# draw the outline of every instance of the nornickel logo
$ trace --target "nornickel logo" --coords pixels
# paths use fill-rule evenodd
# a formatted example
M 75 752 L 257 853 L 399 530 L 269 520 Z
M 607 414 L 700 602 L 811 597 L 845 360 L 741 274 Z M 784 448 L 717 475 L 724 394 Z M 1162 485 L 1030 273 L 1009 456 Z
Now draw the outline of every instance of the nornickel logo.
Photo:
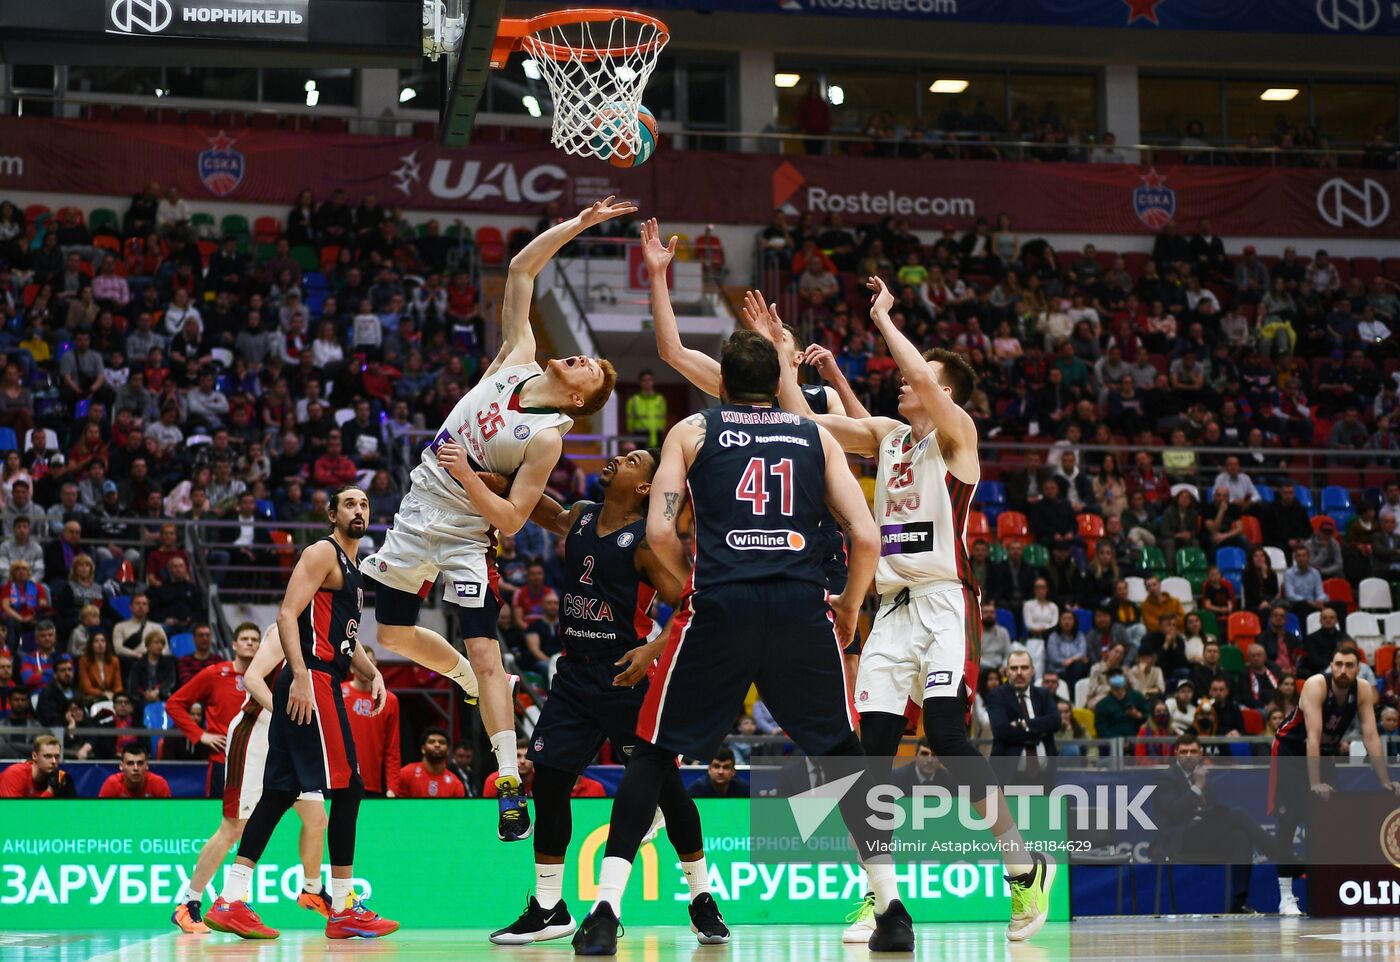
M 1319 19 L 1325 26 L 1334 31 L 1350 28 L 1362 32 L 1372 30 L 1378 23 L 1381 16 L 1381 0 L 1317 0 L 1317 14 Z
M 1390 215 L 1391 199 L 1386 186 L 1371 178 L 1364 178 L 1360 187 L 1341 177 L 1334 177 L 1320 186 L 1316 199 L 1316 207 L 1323 220 L 1332 227 L 1341 228 L 1349 221 L 1364 228 L 1373 228 L 1385 222 Z
M 147 33 L 159 33 L 169 27 L 173 19 L 173 10 L 168 0 L 115 0 L 111 8 L 111 18 L 113 27 L 120 32 L 131 33 L 138 28 Z

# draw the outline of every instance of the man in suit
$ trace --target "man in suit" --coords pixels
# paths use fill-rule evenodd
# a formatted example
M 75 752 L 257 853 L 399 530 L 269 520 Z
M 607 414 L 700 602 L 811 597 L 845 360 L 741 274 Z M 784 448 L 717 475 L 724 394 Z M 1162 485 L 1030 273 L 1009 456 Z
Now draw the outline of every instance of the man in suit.
M 1030 653 L 1016 649 L 1008 658 L 1006 669 L 1009 683 L 992 690 L 987 696 L 986 705 L 994 740 L 991 752 L 993 756 L 1055 756 L 1057 752 L 1053 736 L 1060 726 L 1059 712 L 1053 694 L 1034 684 L 1034 673 Z
M 1008 502 L 1018 511 L 1025 512 L 1029 505 L 1036 503 L 1043 497 L 1041 486 L 1052 476 L 1050 471 L 1043 466 L 1043 456 L 1037 451 L 1032 450 L 1027 453 L 1025 468 L 1004 478 Z
M 1177 861 L 1215 864 L 1224 859 L 1230 860 L 1231 913 L 1245 913 L 1253 853 L 1257 851 L 1276 862 L 1279 847 L 1276 839 L 1242 810 L 1228 807 L 1218 802 L 1198 736 L 1189 731 L 1176 738 L 1174 763 L 1168 766 L 1153 794 L 1153 817 L 1160 830 L 1156 844 L 1158 857 L 1165 856 Z
M 914 762 L 895 769 L 890 782 L 901 789 L 905 795 L 912 795 L 916 787 L 925 786 L 938 786 L 946 789 L 951 793 L 956 792 L 956 786 L 947 769 L 933 752 L 927 738 L 921 736 L 917 743 Z
M 1001 606 L 1018 612 L 1025 600 L 1033 597 L 1033 586 L 1038 573 L 1036 568 L 1024 560 L 1024 542 L 1012 541 L 1007 544 L 1007 559 L 992 565 L 986 595 Z

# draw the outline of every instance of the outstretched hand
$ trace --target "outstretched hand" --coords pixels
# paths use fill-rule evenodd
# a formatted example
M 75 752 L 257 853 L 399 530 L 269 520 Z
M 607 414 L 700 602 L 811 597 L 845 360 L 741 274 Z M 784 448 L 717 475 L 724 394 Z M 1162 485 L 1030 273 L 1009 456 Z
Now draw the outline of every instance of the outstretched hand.
M 654 217 L 642 223 L 640 230 L 644 262 L 650 277 L 654 278 L 664 273 L 674 257 L 678 242 L 678 237 L 673 235 L 667 245 L 661 242 L 658 222 Z
M 587 228 L 617 217 L 636 212 L 638 208 L 629 202 L 613 203 L 616 195 L 610 195 L 580 212 L 579 219 L 582 225 Z
M 895 300 L 885 283 L 878 275 L 873 275 L 867 280 L 866 287 L 874 293 L 871 308 L 871 315 L 872 321 L 876 319 L 877 314 L 887 316 Z
M 775 304 L 765 304 L 761 294 L 754 290 L 749 290 L 745 294 L 741 317 L 746 327 L 762 335 L 781 350 L 784 333 L 784 329 Z
M 833 381 L 838 371 L 836 359 L 830 350 L 818 344 L 812 344 L 801 354 L 800 361 L 816 369 L 825 381 Z

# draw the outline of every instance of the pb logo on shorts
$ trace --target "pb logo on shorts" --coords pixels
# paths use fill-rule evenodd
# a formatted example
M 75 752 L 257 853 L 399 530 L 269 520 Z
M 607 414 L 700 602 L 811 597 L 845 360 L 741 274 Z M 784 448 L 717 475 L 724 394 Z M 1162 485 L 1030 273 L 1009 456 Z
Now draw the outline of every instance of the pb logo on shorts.
M 472 600 L 481 597 L 482 591 L 482 584 L 478 582 L 453 582 L 457 599 Z
M 939 671 L 934 671 L 929 674 L 926 686 L 926 691 L 932 691 L 938 688 L 953 686 L 953 672 L 945 670 Z

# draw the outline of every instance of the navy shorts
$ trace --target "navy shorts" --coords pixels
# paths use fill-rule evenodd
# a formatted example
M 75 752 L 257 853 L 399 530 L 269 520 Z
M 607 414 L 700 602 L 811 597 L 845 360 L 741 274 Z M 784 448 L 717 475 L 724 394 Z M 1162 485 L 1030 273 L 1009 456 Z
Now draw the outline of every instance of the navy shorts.
M 637 720 L 649 686 L 646 678 L 632 688 L 613 686 L 612 679 L 624 669 L 614 663 L 626 649 L 620 649 L 611 653 L 595 654 L 568 653 L 558 661 L 549 694 L 536 725 L 527 756 L 537 764 L 579 775 L 593 761 L 605 740 L 610 740 L 620 762 L 630 758 L 636 739 Z
M 295 724 L 287 713 L 292 674 L 285 666 L 279 673 L 273 686 L 273 705 L 268 734 L 268 750 L 263 779 L 263 790 L 297 794 L 316 791 L 326 792 L 346 788 L 356 781 L 361 784 L 353 737 L 349 725 L 339 681 L 326 672 L 314 669 L 309 670 L 315 709 L 309 724 Z
M 751 684 L 756 684 L 761 698 L 782 729 L 807 755 L 824 755 L 851 735 L 855 724 L 844 669 L 844 663 L 824 585 L 794 581 L 745 582 L 701 589 L 687 597 L 672 622 L 671 632 L 638 721 L 638 736 L 668 751 L 708 761 L 732 727 Z

